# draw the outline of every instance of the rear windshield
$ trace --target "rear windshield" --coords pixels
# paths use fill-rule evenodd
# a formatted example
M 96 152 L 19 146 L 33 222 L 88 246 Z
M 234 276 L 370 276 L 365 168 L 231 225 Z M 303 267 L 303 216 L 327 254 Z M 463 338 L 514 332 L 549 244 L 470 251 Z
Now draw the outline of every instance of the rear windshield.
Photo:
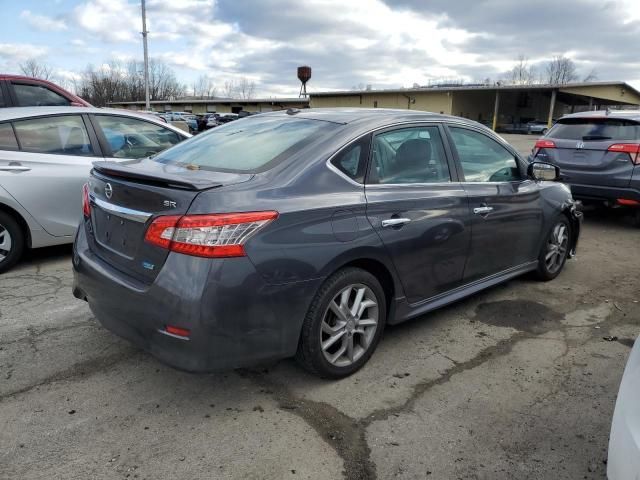
M 547 136 L 551 138 L 574 140 L 635 140 L 640 139 L 640 124 L 628 120 L 620 119 L 596 118 L 574 118 L 561 120 L 551 129 Z
M 335 130 L 339 125 L 330 122 L 297 118 L 270 117 L 258 116 L 235 121 L 216 128 L 177 145 L 155 156 L 153 160 L 163 163 L 196 166 L 206 169 L 237 172 L 254 172 L 266 170 L 282 160 L 296 153 L 315 140 Z

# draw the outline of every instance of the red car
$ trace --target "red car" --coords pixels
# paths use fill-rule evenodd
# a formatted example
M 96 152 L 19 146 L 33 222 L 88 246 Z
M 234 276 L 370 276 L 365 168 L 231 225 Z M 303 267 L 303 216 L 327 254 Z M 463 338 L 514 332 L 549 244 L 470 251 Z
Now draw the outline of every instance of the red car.
M 6 74 L 0 74 L 0 107 L 45 106 L 92 106 L 87 102 L 79 97 L 48 81 L 25 76 Z

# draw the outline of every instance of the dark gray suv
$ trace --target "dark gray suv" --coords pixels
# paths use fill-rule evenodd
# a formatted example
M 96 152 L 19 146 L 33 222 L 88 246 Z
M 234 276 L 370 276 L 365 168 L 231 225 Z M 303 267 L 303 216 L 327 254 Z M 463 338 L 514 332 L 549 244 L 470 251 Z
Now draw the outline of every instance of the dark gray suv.
M 529 165 L 505 142 L 481 124 L 454 117 L 402 110 L 320 109 L 268 113 L 239 120 L 200 135 L 151 158 L 119 164 L 98 161 L 84 190 L 83 219 L 74 245 L 75 297 L 86 300 L 102 325 L 128 339 L 172 366 L 192 371 L 232 368 L 295 355 L 303 366 L 319 375 L 336 378 L 355 372 L 369 359 L 386 325 L 402 322 L 524 273 L 535 272 L 543 281 L 556 277 L 577 246 L 581 217 L 566 185 L 549 181 L 558 178 L 557 167 L 540 162 Z
M 573 196 L 586 202 L 604 203 L 609 206 L 622 206 L 635 208 L 635 217 L 640 227 L 640 167 L 640 111 L 592 111 L 573 114 L 562 117 L 543 138 L 538 140 L 530 159 L 548 162 L 561 167 L 563 175 L 563 181 L 570 185 Z

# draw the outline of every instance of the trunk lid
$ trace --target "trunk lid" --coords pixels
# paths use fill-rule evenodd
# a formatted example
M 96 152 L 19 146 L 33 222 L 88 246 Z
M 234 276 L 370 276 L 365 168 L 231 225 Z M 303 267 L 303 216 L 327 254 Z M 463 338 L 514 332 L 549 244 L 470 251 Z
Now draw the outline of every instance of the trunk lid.
M 148 160 L 122 164 L 108 162 L 95 162 L 89 182 L 91 202 L 91 217 L 85 224 L 90 248 L 99 257 L 113 267 L 145 283 L 152 283 L 169 254 L 168 250 L 150 244 L 144 241 L 148 226 L 158 215 L 184 215 L 196 196 L 202 191 L 248 181 L 253 175 L 196 170 L 184 166 L 164 165 Z

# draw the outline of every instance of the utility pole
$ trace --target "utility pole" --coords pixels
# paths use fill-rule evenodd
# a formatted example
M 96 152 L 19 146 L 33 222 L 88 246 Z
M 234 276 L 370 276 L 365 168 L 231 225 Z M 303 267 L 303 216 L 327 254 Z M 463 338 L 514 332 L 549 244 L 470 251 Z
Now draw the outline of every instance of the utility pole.
M 146 11 L 145 0 L 141 0 L 142 20 L 142 31 L 144 55 L 144 73 L 145 95 L 145 102 L 146 110 L 150 110 L 149 78 L 148 54 L 147 37 L 148 32 L 146 26 Z

